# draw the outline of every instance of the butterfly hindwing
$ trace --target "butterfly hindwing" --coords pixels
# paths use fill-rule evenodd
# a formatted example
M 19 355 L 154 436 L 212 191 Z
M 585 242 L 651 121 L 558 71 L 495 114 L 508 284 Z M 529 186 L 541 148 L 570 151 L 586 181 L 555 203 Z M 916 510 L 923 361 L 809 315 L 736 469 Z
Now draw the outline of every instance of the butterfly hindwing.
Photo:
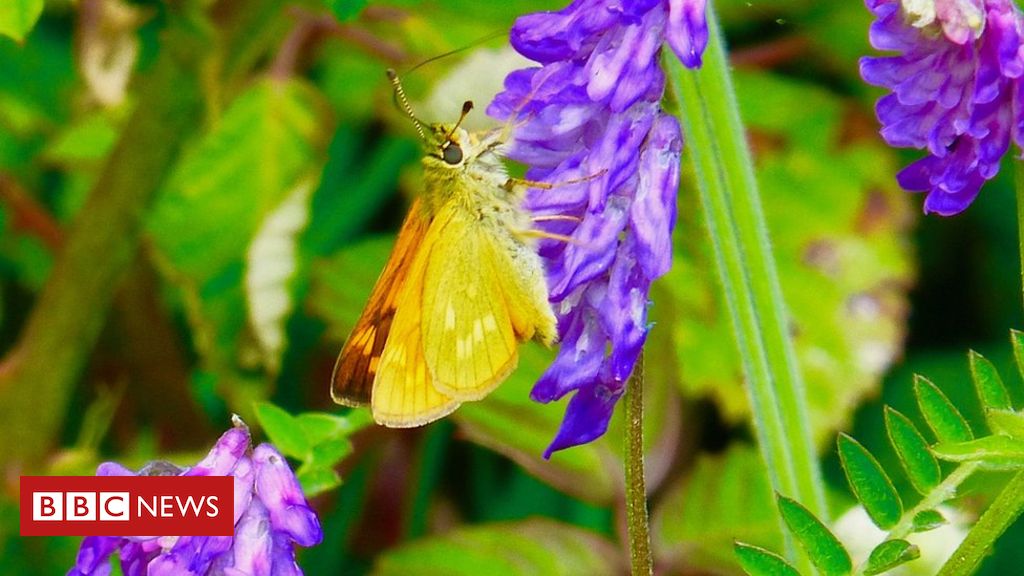
M 456 230 L 445 234 L 449 241 L 432 249 L 424 283 L 423 306 L 423 327 L 424 357 L 437 390 L 461 401 L 477 400 L 489 393 L 515 368 L 517 361 L 517 340 L 501 276 L 515 273 L 504 261 L 503 247 L 496 244 L 496 232 L 484 228 L 472 214 L 458 207 L 452 207 L 446 225 Z
M 387 263 L 376 283 L 367 304 L 338 357 L 333 370 L 331 393 L 336 402 L 351 406 L 365 405 L 370 402 L 372 387 L 382 354 L 390 333 L 394 315 L 400 302 L 399 293 L 407 280 L 407 272 L 412 265 L 430 223 L 417 200 L 413 204 L 399 233 L 394 247 Z

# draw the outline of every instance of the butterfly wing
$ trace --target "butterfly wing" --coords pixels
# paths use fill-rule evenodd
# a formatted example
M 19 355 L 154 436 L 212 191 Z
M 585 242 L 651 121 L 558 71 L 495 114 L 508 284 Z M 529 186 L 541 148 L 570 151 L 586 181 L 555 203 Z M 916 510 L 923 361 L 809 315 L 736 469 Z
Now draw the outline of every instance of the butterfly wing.
M 514 277 L 518 272 L 500 244 L 501 232 L 484 225 L 471 213 L 453 206 L 451 215 L 444 224 L 449 229 L 443 233 L 449 241 L 431 251 L 424 284 L 423 303 L 423 331 L 424 357 L 437 390 L 460 401 L 477 400 L 485 396 L 506 378 L 518 361 L 517 335 L 503 278 Z
M 443 417 L 457 408 L 460 401 L 439 391 L 434 385 L 434 379 L 425 361 L 424 314 L 429 312 L 423 306 L 429 267 L 443 251 L 442 247 L 449 239 L 444 236 L 449 230 L 451 211 L 446 209 L 434 219 L 406 275 L 404 284 L 397 296 L 400 304 L 394 316 L 389 337 L 380 359 L 372 391 L 371 407 L 374 418 L 380 424 L 391 427 L 412 427 L 422 425 Z
M 374 380 L 400 300 L 399 296 L 430 223 L 417 199 L 412 205 L 399 233 L 394 247 L 387 263 L 376 283 L 368 302 L 338 357 L 333 370 L 331 393 L 335 402 L 353 407 L 369 404 Z

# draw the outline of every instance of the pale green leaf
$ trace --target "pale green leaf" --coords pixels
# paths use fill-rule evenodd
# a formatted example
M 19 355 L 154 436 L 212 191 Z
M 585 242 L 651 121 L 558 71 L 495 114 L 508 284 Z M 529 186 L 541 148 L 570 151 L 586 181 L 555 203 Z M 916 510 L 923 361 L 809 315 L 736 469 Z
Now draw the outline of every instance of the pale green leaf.
M 529 576 L 538 575 L 563 576 L 584 575 L 596 576 L 621 574 L 623 569 L 618 548 L 600 536 L 570 525 L 544 519 L 532 519 L 523 521 L 487 524 L 457 529 L 447 533 L 404 544 L 386 551 L 378 559 L 371 573 L 376 576 L 406 576 L 412 574 L 420 576 Z
M 994 434 L 1001 435 L 1006 435 L 1018 440 L 1024 441 L 1024 413 L 1011 410 L 1000 410 L 990 409 L 985 411 L 986 420 L 990 426 Z
M 305 459 L 311 447 L 302 429 L 297 423 L 295 417 L 275 405 L 268 402 L 258 402 L 255 407 L 255 412 L 260 425 L 271 441 L 282 454 L 300 460 Z
M 286 343 L 285 325 L 294 305 L 291 281 L 299 268 L 297 248 L 298 238 L 309 220 L 309 202 L 314 183 L 311 178 L 299 182 L 283 201 L 267 215 L 251 242 L 246 254 L 245 284 L 250 324 L 262 352 L 264 364 L 272 374 L 277 373 Z
M 958 442 L 942 443 L 932 446 L 933 453 L 941 459 L 954 462 L 980 462 L 989 469 L 1018 469 L 1024 466 L 1024 442 L 1005 435 L 992 435 L 964 442 Z
M 682 560 L 687 568 L 715 573 L 728 571 L 735 563 L 733 545 L 735 539 L 773 549 L 782 548 L 783 541 L 777 514 L 772 505 L 773 494 L 763 462 L 757 452 L 750 446 L 733 445 L 724 454 L 699 456 L 692 472 L 668 487 L 664 497 L 652 513 L 652 542 L 657 558 L 676 558 L 685 550 Z
M 16 41 L 21 42 L 33 28 L 42 13 L 44 6 L 44 0 L 1 0 L 0 5 L 0 34 L 8 36 Z

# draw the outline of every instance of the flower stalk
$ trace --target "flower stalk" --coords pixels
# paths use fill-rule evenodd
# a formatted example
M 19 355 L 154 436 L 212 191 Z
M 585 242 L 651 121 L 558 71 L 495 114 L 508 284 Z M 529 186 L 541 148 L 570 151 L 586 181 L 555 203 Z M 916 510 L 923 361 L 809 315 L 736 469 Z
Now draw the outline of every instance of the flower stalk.
M 702 207 L 707 222 L 725 300 L 744 367 L 755 433 L 775 491 L 798 500 L 827 523 L 827 511 L 815 452 L 810 433 L 805 392 L 790 337 L 788 319 L 760 201 L 753 168 L 729 74 L 724 44 L 713 10 L 708 8 L 710 39 L 703 68 L 694 72 L 683 68 L 671 59 L 667 59 L 669 84 L 679 105 L 686 137 L 697 174 Z
M 650 536 L 644 464 L 643 421 L 643 391 L 645 376 L 643 355 L 641 352 L 626 388 L 625 487 L 628 537 L 631 563 L 631 575 L 653 574 L 653 564 L 650 547 Z

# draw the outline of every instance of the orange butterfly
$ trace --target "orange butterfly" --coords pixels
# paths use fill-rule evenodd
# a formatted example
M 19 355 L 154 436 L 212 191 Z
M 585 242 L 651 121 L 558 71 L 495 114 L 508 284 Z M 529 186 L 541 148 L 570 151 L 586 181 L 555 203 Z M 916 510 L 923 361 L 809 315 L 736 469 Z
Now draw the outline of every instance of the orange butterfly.
M 369 404 L 376 422 L 389 427 L 411 427 L 425 424 L 449 414 L 463 402 L 481 399 L 499 385 L 517 366 L 519 342 L 533 338 L 549 346 L 556 340 L 556 323 L 548 298 L 543 267 L 534 245 L 534 237 L 560 237 L 531 229 L 531 218 L 521 206 L 526 188 L 546 185 L 508 178 L 499 152 L 509 129 L 477 135 L 459 127 L 473 103 L 467 101 L 457 124 L 424 124 L 414 116 L 394 71 L 388 71 L 397 97 L 428 149 L 423 161 L 425 185 L 423 194 L 413 204 L 397 238 L 396 244 L 363 312 L 338 357 L 332 378 L 332 397 L 338 403 L 353 406 Z

